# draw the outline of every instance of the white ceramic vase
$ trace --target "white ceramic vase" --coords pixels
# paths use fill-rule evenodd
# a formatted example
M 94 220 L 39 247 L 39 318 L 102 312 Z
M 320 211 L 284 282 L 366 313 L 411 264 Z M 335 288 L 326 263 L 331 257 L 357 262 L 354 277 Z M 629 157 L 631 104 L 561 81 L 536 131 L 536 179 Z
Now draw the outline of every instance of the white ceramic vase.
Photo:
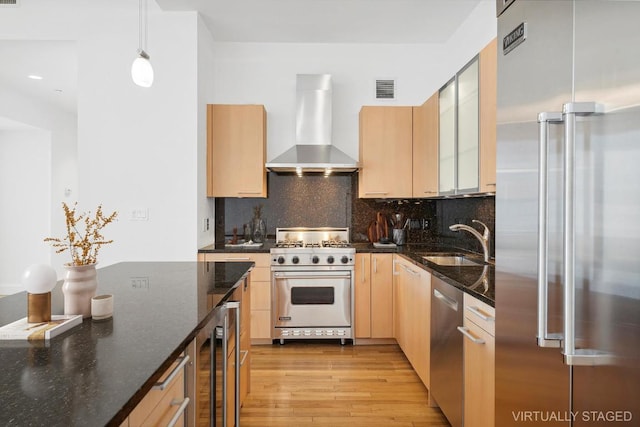
M 97 283 L 97 277 L 96 264 L 90 264 L 86 265 L 64 265 L 66 271 L 62 288 L 64 296 L 64 315 L 74 315 L 81 314 L 85 318 L 91 317 L 91 299 L 96 295 Z

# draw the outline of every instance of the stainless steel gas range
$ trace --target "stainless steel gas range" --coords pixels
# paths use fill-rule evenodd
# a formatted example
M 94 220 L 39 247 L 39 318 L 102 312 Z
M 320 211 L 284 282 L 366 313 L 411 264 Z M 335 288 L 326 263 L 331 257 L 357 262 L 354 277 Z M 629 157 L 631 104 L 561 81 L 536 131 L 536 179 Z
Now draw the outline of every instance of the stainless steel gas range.
M 271 259 L 272 313 L 272 339 L 279 339 L 282 345 L 286 339 L 339 339 L 343 345 L 347 339 L 352 339 L 355 250 L 349 242 L 349 228 L 301 228 L 276 228 L 276 246 L 270 250 Z

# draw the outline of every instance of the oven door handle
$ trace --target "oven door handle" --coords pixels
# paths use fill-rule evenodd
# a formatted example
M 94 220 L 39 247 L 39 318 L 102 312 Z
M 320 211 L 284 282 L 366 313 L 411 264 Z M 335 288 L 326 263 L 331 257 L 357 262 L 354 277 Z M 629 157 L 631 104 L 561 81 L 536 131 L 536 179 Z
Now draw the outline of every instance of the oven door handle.
M 274 273 L 275 280 L 303 279 L 324 279 L 322 280 L 331 279 L 344 279 L 351 280 L 351 275 L 279 275 L 278 273 Z

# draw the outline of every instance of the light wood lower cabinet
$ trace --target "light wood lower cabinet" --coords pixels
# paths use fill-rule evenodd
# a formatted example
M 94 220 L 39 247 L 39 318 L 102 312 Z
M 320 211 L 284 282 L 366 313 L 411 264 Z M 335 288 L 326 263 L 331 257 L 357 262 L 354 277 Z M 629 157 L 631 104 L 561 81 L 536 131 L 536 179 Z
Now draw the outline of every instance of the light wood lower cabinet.
M 465 293 L 464 298 L 464 329 L 465 333 L 464 348 L 464 413 L 465 427 L 493 427 L 495 420 L 495 328 L 495 309 Z
M 430 388 L 430 316 L 431 274 L 423 269 L 395 254 L 394 263 L 394 287 L 393 291 L 394 309 L 394 335 L 403 352 L 426 387 Z
M 387 253 L 356 253 L 355 274 L 354 278 L 355 282 L 355 312 L 354 317 L 356 338 L 393 338 L 393 285 L 392 266 L 393 254 Z
M 181 426 L 185 425 L 184 418 L 186 407 L 190 403 L 185 398 L 185 371 L 184 364 L 181 364 L 184 353 L 163 375 L 153 389 L 151 389 L 143 399 L 130 414 L 128 418 L 121 426 L 127 426 L 131 427 L 142 426 L 167 426 L 172 419 L 176 418 L 175 426 Z
M 200 253 L 198 260 L 211 262 L 215 261 L 234 262 L 243 262 L 252 261 L 256 264 L 251 273 L 251 285 L 250 322 L 251 326 L 250 331 L 250 340 L 252 344 L 271 344 L 271 300 L 270 253 Z

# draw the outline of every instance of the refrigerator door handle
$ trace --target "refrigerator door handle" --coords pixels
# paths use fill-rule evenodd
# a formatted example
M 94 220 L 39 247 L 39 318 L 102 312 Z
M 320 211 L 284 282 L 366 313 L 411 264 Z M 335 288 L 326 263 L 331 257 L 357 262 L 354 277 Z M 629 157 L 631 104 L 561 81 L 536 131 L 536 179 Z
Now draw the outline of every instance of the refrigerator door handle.
M 564 168 L 564 178 L 563 199 L 564 207 L 563 248 L 563 274 L 565 283 L 564 290 L 564 343 L 563 348 L 564 364 L 571 366 L 583 366 L 606 365 L 614 363 L 612 355 L 603 351 L 592 349 L 576 349 L 575 324 L 575 225 L 574 221 L 575 203 L 575 132 L 576 116 L 584 116 L 599 115 L 604 113 L 604 105 L 593 102 L 571 102 L 563 105 L 563 115 L 565 123 Z
M 548 333 L 548 275 L 547 271 L 548 261 L 548 134 L 550 124 L 561 124 L 564 120 L 562 112 L 543 112 L 538 114 L 539 142 L 539 150 L 538 155 L 539 165 L 538 188 L 538 308 L 538 322 L 537 343 L 539 347 L 561 348 L 562 333 Z

